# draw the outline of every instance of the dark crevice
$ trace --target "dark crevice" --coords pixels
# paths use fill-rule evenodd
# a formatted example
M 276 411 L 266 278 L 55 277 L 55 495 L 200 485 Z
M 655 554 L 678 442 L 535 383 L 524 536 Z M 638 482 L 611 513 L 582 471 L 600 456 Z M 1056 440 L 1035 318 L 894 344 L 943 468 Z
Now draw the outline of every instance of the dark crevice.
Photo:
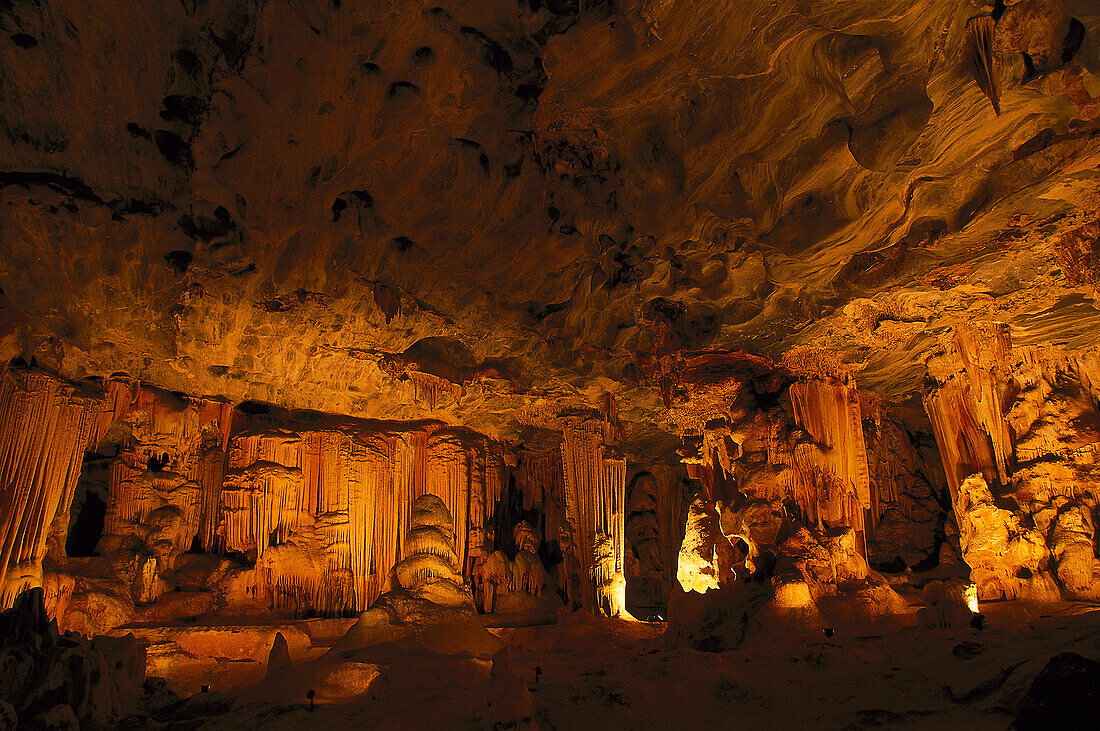
M 26 49 L 33 48 L 38 46 L 38 40 L 32 36 L 24 33 L 15 33 L 10 36 L 11 41 L 18 47 Z
M 405 81 L 398 81 L 390 84 L 387 93 L 387 98 L 394 98 L 400 96 L 405 96 L 418 93 L 421 90 L 415 84 Z
M 73 198 L 103 205 L 107 205 L 86 183 L 78 178 L 53 173 L 18 171 L 0 172 L 0 189 L 9 185 L 16 185 L 28 188 L 35 185 L 47 187 L 54 191 Z
M 96 494 L 89 492 L 85 495 L 84 503 L 70 529 L 66 542 L 66 554 L 70 557 L 88 557 L 96 555 L 95 550 L 103 531 L 106 509 L 106 503 Z
M 159 151 L 169 162 L 188 171 L 192 171 L 194 167 L 194 161 L 191 150 L 190 143 L 186 141 L 179 135 L 166 130 L 157 130 L 154 134 L 154 140 Z
M 174 209 L 173 204 L 163 200 L 117 199 L 110 201 L 105 201 L 98 195 L 81 179 L 56 173 L 20 171 L 0 171 L 0 189 L 10 185 L 23 187 L 29 191 L 34 187 L 43 187 L 72 199 L 104 206 L 112 211 L 112 219 L 121 220 L 127 215 L 133 214 L 155 216 Z M 75 214 L 76 206 L 64 206 Z
M 1061 60 L 1063 64 L 1070 62 L 1076 56 L 1084 41 L 1086 29 L 1081 21 L 1076 18 L 1071 18 L 1069 24 L 1066 36 L 1064 40 Z
M 190 252 L 179 250 L 168 252 L 164 257 L 166 264 L 178 274 L 182 274 L 186 272 L 192 263 L 193 256 Z

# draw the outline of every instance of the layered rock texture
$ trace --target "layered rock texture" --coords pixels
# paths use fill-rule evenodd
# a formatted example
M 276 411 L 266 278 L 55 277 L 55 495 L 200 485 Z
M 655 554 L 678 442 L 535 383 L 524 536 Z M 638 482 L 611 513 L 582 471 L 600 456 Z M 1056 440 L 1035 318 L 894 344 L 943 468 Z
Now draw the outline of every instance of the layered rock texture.
M 1096 459 L 1100 436 L 1100 252 L 1100 10 L 1089 0 L 768 2 L 609 1 L 155 0 L 118 10 L 63 0 L 9 0 L 0 4 L 0 581 L 5 608 L 29 587 L 43 587 L 46 610 L 65 628 L 89 635 L 137 624 L 358 616 L 389 595 L 490 615 L 555 617 L 558 608 L 646 618 L 680 606 L 672 635 L 703 647 L 736 645 L 756 627 L 908 621 L 955 626 L 971 581 L 980 599 L 1100 600 Z
M 257 2 L 147 3 L 124 15 L 54 0 L 4 6 L 0 69 L 1 286 L 20 319 L 19 348 L 71 379 L 120 371 L 174 390 L 373 418 L 416 419 L 433 410 L 499 437 L 518 428 L 509 411 L 547 396 L 584 403 L 612 389 L 631 420 L 652 420 L 659 402 L 637 377 L 636 358 L 692 348 L 750 349 L 777 359 L 788 351 L 861 371 L 860 383 L 893 398 L 920 388 L 922 358 L 936 343 L 926 335 L 960 320 L 996 318 L 1016 326 L 1026 344 L 1059 338 L 1076 347 L 1090 344 L 1096 206 L 1096 8 L 1082 0 L 1029 0 L 992 6 L 979 1 L 688 4 L 669 0 L 583 3 Z M 999 116 L 973 72 L 996 79 Z M 973 26 L 983 16 L 987 27 L 975 67 Z

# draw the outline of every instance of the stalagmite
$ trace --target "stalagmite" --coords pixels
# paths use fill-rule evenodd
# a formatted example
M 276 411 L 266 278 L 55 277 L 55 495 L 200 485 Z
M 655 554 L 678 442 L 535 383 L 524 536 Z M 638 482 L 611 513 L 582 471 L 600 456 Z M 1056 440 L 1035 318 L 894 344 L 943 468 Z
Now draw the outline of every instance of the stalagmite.
M 677 581 L 684 591 L 704 594 L 711 590 L 716 590 L 733 579 L 732 570 L 732 548 L 719 528 L 718 515 L 705 499 L 697 496 L 689 508 L 685 532 L 677 566 Z
M 1058 591 L 1046 570 L 1050 560 L 1049 551 L 1041 533 L 1033 528 L 1027 528 L 1016 514 L 997 506 L 988 486 L 980 475 L 973 475 L 964 480 L 959 490 L 955 509 L 958 517 L 961 543 L 964 558 L 971 567 L 971 579 L 977 586 L 979 599 L 986 601 L 1001 599 L 1030 598 L 1041 600 L 1057 599 Z
M 455 534 L 451 515 L 442 499 L 432 494 L 425 494 L 415 499 L 411 505 L 410 528 L 405 544 L 406 556 L 394 567 L 393 572 L 399 586 L 414 595 L 437 604 L 463 606 L 471 601 L 460 568 L 459 560 L 454 548 Z

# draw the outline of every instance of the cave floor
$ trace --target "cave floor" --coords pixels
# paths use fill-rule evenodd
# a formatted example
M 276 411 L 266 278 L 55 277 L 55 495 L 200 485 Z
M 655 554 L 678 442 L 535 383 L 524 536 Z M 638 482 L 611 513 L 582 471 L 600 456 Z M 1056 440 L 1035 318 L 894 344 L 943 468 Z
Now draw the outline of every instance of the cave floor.
M 412 659 L 405 668 L 393 668 L 382 684 L 372 685 L 368 698 L 345 704 L 320 705 L 308 712 L 303 699 L 265 697 L 262 686 L 232 694 L 196 695 L 160 720 L 173 728 L 489 728 L 523 702 L 517 684 L 527 685 L 534 700 L 534 719 L 540 729 L 659 728 L 934 728 L 1005 729 L 1013 718 L 1016 705 L 1050 657 L 1062 652 L 1076 652 L 1090 658 L 1100 657 L 1100 607 L 1078 604 L 1038 608 L 1017 602 L 983 605 L 988 621 L 986 629 L 869 628 L 866 634 L 802 639 L 778 637 L 751 637 L 740 649 L 716 654 L 661 646 L 662 625 L 606 620 L 494 630 L 510 647 L 512 683 L 475 671 L 448 673 L 445 666 Z M 543 671 L 536 684 L 535 666 Z

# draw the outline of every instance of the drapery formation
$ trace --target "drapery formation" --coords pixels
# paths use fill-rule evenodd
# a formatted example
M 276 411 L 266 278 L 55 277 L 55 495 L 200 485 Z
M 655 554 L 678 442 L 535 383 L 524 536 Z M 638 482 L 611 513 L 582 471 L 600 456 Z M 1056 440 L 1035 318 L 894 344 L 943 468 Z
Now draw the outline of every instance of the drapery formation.
M 809 379 L 791 384 L 789 391 L 795 423 L 806 432 L 811 440 L 797 442 L 792 448 L 795 478 L 791 487 L 797 501 L 809 520 L 843 524 L 854 528 L 861 551 L 866 552 L 865 510 L 871 509 L 871 492 L 859 401 L 854 383 L 849 380 L 829 379 Z
M 145 547 L 161 561 L 161 570 L 169 569 L 174 557 L 187 550 L 198 536 L 200 546 L 209 551 L 214 545 L 214 532 L 224 473 L 225 453 L 233 423 L 233 406 L 224 400 L 193 397 L 169 392 L 129 379 L 115 379 L 104 384 L 103 406 L 98 415 L 97 432 L 104 443 L 113 443 L 119 452 L 111 467 L 102 548 L 108 550 L 132 543 L 134 536 L 152 530 Z
M 760 357 L 739 353 L 724 354 L 702 353 L 687 357 L 665 358 L 657 365 L 654 378 L 665 390 L 670 418 L 679 426 L 685 441 L 680 453 L 691 477 L 700 481 L 704 498 L 712 504 L 738 505 L 747 498 L 779 502 L 792 500 L 810 522 L 853 527 L 859 550 L 866 555 L 867 513 L 878 498 L 870 478 L 861 407 L 854 379 L 849 376 L 799 374 Z
M 971 474 L 981 473 L 988 482 L 1008 483 L 1009 461 L 1013 448 L 1009 426 L 1005 418 L 1007 407 L 1005 402 L 1009 378 L 1008 359 L 1012 346 L 1008 327 L 1001 323 L 965 324 L 956 326 L 948 346 L 954 355 L 958 369 L 925 395 L 924 403 L 936 435 L 953 501 L 963 479 Z
M 331 613 L 365 610 L 388 585 L 390 570 L 404 555 L 403 541 L 409 530 L 411 504 L 424 494 L 438 495 L 455 519 L 455 552 L 462 563 L 483 546 L 471 546 L 470 535 L 481 536 L 501 489 L 499 446 L 479 435 L 432 424 L 404 432 L 352 420 L 308 430 L 269 430 L 232 437 L 220 516 L 225 549 L 255 557 L 258 572 L 254 593 L 278 608 L 308 608 Z M 334 592 L 334 585 L 348 588 Z
M 626 463 L 607 442 L 607 423 L 598 418 L 566 417 L 562 449 L 566 524 L 580 566 L 582 587 L 582 605 L 589 607 L 595 606 L 613 615 L 625 607 L 624 537 Z
M 12 596 L 25 586 L 41 584 L 41 562 L 52 525 L 63 539 L 84 452 L 117 450 L 108 472 L 107 503 L 99 552 L 132 552 L 145 573 L 168 573 L 187 549 L 244 554 L 255 562 L 248 590 L 274 608 L 339 612 L 363 610 L 387 587 L 390 570 L 402 557 L 412 501 L 428 492 L 440 496 L 455 519 L 456 549 L 463 566 L 485 548 L 485 530 L 505 483 L 500 445 L 479 434 L 430 422 L 404 426 L 336 418 L 299 428 L 284 416 L 252 420 L 223 401 L 172 393 L 124 378 L 105 382 L 100 393 L 85 392 L 42 372 L 11 369 L 4 374 L 0 395 L 0 472 L 4 484 L 0 513 L 4 532 L 2 577 L 8 577 Z M 152 575 L 141 581 L 134 600 L 152 602 L 165 587 Z
M 1100 597 L 1100 560 L 1096 559 L 1096 533 L 1093 516 L 1100 494 L 1095 465 L 1100 445 L 1100 355 L 1095 349 L 1072 354 L 1056 347 L 1014 346 L 1008 326 L 1000 322 L 961 324 L 941 340 L 942 351 L 928 363 L 932 380 L 923 401 L 935 431 L 961 535 L 963 556 L 973 568 L 981 599 L 1027 596 L 1044 600 L 1059 597 L 1095 600 Z
M 625 461 L 616 450 L 618 424 L 612 406 L 548 416 L 547 427 L 562 430 L 560 449 L 515 452 L 476 432 L 435 422 L 374 422 L 249 404 L 236 410 L 224 401 L 170 392 L 125 378 L 115 378 L 86 393 L 42 372 L 14 370 L 4 375 L 0 432 L 5 485 L 0 512 L 4 527 L 5 573 L 17 566 L 22 586 L 42 583 L 41 562 L 51 530 L 63 539 L 74 516 L 69 515 L 83 454 L 94 451 L 96 464 L 108 462 L 103 527 L 93 559 L 126 568 L 125 582 L 136 604 L 152 604 L 175 586 L 171 577 L 195 552 L 231 554 L 242 559 L 218 597 L 219 607 L 247 598 L 279 611 L 337 613 L 362 611 L 392 585 L 391 569 L 404 557 L 413 501 L 426 494 L 437 495 L 453 517 L 455 562 L 467 576 L 491 552 L 506 544 L 518 518 L 499 511 L 513 472 L 520 489 L 519 506 L 544 514 L 543 528 L 563 554 L 557 582 L 573 604 L 614 614 L 625 607 Z M 72 575 L 59 581 L 72 588 Z
M 41 565 L 54 516 L 60 512 L 67 514 L 80 473 L 84 451 L 95 441 L 98 400 L 75 387 L 38 372 L 8 368 L 0 379 L 0 532 L 0 586 L 3 590 L 3 608 L 9 608 L 22 589 L 41 584 Z

